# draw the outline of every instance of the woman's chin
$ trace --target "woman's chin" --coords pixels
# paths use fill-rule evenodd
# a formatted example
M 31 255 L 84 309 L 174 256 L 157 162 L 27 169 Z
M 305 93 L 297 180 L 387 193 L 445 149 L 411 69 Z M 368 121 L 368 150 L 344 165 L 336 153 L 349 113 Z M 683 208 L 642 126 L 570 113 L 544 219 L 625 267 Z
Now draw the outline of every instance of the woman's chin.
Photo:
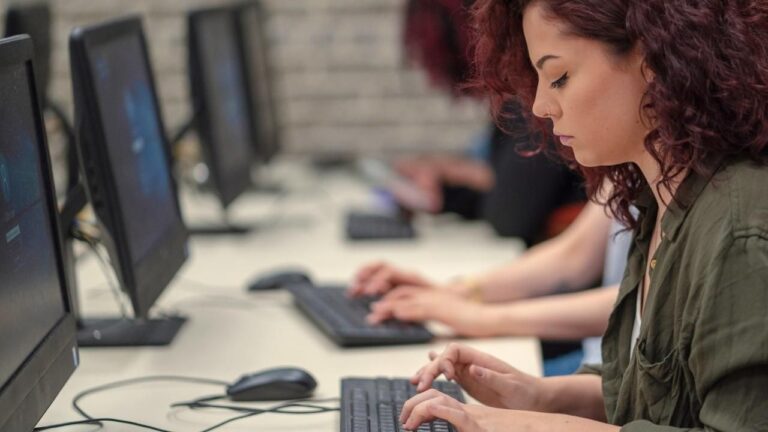
M 584 167 L 591 168 L 605 165 L 601 159 L 596 157 L 592 154 L 574 149 L 574 157 L 578 164 Z

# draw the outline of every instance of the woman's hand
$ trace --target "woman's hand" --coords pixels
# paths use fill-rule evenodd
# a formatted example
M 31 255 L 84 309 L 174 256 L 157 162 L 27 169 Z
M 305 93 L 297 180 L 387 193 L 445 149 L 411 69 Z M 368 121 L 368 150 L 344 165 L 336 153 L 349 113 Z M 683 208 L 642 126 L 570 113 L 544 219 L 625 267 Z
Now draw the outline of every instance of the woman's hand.
M 474 405 L 464 404 L 436 390 L 432 389 L 411 398 L 405 403 L 399 420 L 406 430 L 416 430 L 421 424 L 438 419 L 442 419 L 453 425 L 460 432 L 533 432 L 537 431 L 556 432 L 560 431 L 577 432 L 618 432 L 621 428 L 603 423 L 578 417 L 564 415 L 511 410 Z
M 470 337 L 486 337 L 498 334 L 500 327 L 495 319 L 493 306 L 489 306 L 470 301 L 447 289 L 425 289 L 421 287 L 404 286 L 396 289 L 387 294 L 382 300 L 373 304 L 368 319 L 369 323 L 376 324 L 389 319 L 394 319 L 411 322 L 437 321 L 449 327 L 458 335 Z
M 491 407 L 531 411 L 549 411 L 544 401 L 548 399 L 542 379 L 521 372 L 504 362 L 490 355 L 461 344 L 452 343 L 440 354 L 432 352 L 429 355 L 431 362 L 419 370 L 411 379 L 411 383 L 417 386 L 417 391 L 422 392 L 431 388 L 433 381 L 442 374 L 447 379 L 456 381 L 465 391 L 478 401 Z
M 428 288 L 434 286 L 432 282 L 417 273 L 403 270 L 385 262 L 376 262 L 364 266 L 357 272 L 353 282 L 350 286 L 348 292 L 349 296 L 369 296 L 382 295 L 397 287 L 406 285 L 412 287 Z
M 514 426 L 513 417 L 514 412 L 506 410 L 474 405 L 464 404 L 434 389 L 430 389 L 426 392 L 416 395 L 405 403 L 399 420 L 406 430 L 416 430 L 421 424 L 438 419 L 444 420 L 451 424 L 460 432 L 469 432 L 512 431 Z

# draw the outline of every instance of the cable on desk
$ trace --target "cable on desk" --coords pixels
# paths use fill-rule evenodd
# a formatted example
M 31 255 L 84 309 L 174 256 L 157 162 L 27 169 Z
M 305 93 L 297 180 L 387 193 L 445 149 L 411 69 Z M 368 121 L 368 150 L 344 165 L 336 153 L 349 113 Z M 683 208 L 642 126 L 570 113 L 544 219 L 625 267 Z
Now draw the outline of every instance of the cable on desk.
M 316 399 L 303 399 L 281 402 L 280 404 L 267 408 L 257 408 L 228 404 L 219 404 L 209 403 L 217 400 L 226 399 L 226 395 L 210 396 L 187 402 L 178 402 L 171 405 L 172 408 L 186 407 L 192 410 L 201 409 L 221 409 L 256 414 L 270 413 L 285 414 L 312 414 L 330 412 L 339 410 L 339 408 L 334 407 L 330 408 L 316 404 L 324 403 L 339 402 L 340 398 Z M 285 408 L 307 408 L 302 410 L 290 410 Z
M 92 424 L 101 426 L 104 422 L 120 423 L 158 432 L 174 432 L 169 430 L 128 420 L 107 417 L 97 418 L 91 416 L 82 409 L 79 404 L 85 397 L 101 392 L 132 385 L 149 382 L 167 381 L 220 386 L 227 386 L 231 383 L 222 380 L 194 377 L 170 375 L 158 375 L 141 377 L 113 382 L 87 389 L 75 395 L 72 401 L 73 409 L 86 420 L 77 421 L 48 425 L 35 428 L 34 432 L 79 425 Z M 244 407 L 232 405 L 209 403 L 218 400 L 224 399 L 228 396 L 220 395 L 205 396 L 189 402 L 174 403 L 170 407 L 186 407 L 193 410 L 198 409 L 222 409 L 234 411 L 242 414 L 209 427 L 201 432 L 209 432 L 239 420 L 266 413 L 305 415 L 340 411 L 335 407 L 330 408 L 315 404 L 319 403 L 338 402 L 339 398 L 323 399 L 305 399 L 281 403 L 264 409 Z
M 263 409 L 240 406 L 219 404 L 211 404 L 207 402 L 213 400 L 222 399 L 226 396 L 214 396 L 199 399 L 191 402 L 184 402 L 172 404 L 171 407 L 186 407 L 193 410 L 198 409 L 224 409 L 244 413 L 221 422 L 200 432 L 210 432 L 231 423 L 258 415 L 269 413 L 292 415 L 309 415 L 340 411 L 339 407 L 326 407 L 304 402 L 314 402 L 319 403 L 339 401 L 339 398 L 315 400 L 302 400 L 290 402 L 286 402 Z M 293 410 L 290 408 L 302 408 L 299 410 Z
M 83 417 L 89 420 L 94 419 L 79 406 L 79 402 L 84 398 L 93 394 L 118 388 L 137 384 L 141 383 L 163 381 L 179 382 L 208 385 L 227 386 L 231 383 L 221 380 L 192 377 L 169 375 L 160 375 L 156 376 L 149 376 L 123 380 L 105 384 L 85 390 L 79 393 L 73 398 L 72 405 L 74 410 Z
M 171 432 L 173 431 L 158 428 L 140 423 L 127 420 L 112 418 L 95 418 L 91 419 L 68 422 L 37 427 L 33 429 L 34 432 L 43 431 L 60 428 L 72 426 L 90 424 L 101 425 L 104 423 L 116 423 L 125 424 L 159 432 Z

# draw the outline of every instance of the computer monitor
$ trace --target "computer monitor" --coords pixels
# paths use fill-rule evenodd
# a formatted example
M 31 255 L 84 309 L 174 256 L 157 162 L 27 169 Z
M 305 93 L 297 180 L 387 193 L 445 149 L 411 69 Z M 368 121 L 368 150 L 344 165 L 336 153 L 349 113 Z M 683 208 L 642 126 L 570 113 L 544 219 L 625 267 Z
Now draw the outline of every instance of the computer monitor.
M 0 93 L 3 101 L 0 105 L 0 431 L 24 432 L 32 430 L 56 396 L 78 364 L 75 322 L 70 306 L 62 256 L 62 246 L 58 223 L 50 163 L 38 94 L 33 74 L 33 44 L 28 36 L 16 36 L 0 41 Z
M 66 192 L 71 192 L 78 180 L 76 169 L 76 152 L 74 148 L 74 138 L 71 123 L 63 108 L 49 97 L 48 90 L 50 78 L 52 42 L 52 14 L 48 3 L 41 2 L 37 3 L 12 5 L 7 9 L 5 19 L 5 36 L 28 34 L 34 43 L 34 56 L 36 79 L 41 105 L 59 121 L 60 128 L 67 141 L 66 153 L 67 165 Z
M 275 101 L 275 88 L 269 66 L 269 47 L 266 36 L 266 17 L 261 3 L 257 1 L 245 1 L 237 5 L 232 10 L 237 32 L 238 45 L 242 61 L 244 81 L 248 96 L 247 101 L 250 119 L 251 132 L 256 158 L 262 162 L 268 162 L 279 152 L 281 145 L 280 140 L 279 119 Z
M 189 74 L 194 110 L 194 122 L 209 169 L 213 186 L 223 207 L 227 207 L 240 195 L 251 186 L 252 144 L 245 91 L 234 23 L 231 17 L 231 8 L 214 8 L 191 11 L 188 15 Z
M 50 76 L 51 62 L 51 16 L 49 4 L 44 3 L 33 3 L 31 4 L 18 4 L 9 6 L 6 12 L 5 21 L 5 35 L 10 36 L 24 34 L 28 34 L 33 41 L 36 82 L 42 107 L 45 107 Z
M 78 154 L 88 196 L 102 228 L 101 237 L 110 257 L 121 285 L 130 298 L 136 318 L 147 318 L 151 307 L 188 258 L 188 234 L 181 217 L 175 184 L 171 174 L 170 148 L 166 138 L 142 25 L 139 18 L 132 17 L 73 30 L 70 39 L 70 54 L 73 84 Z M 134 344 L 130 336 L 128 340 L 116 341 L 115 344 Z

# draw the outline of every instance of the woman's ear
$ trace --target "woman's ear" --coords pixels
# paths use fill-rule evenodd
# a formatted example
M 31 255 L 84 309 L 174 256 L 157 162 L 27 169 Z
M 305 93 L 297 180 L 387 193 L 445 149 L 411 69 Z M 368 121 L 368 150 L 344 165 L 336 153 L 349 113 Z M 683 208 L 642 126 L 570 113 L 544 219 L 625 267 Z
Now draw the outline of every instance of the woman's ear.
M 631 54 L 633 66 L 639 68 L 641 74 L 644 78 L 647 83 L 651 83 L 655 78 L 655 74 L 651 68 L 648 65 L 646 61 L 644 45 L 640 42 L 637 42 L 633 48 Z

